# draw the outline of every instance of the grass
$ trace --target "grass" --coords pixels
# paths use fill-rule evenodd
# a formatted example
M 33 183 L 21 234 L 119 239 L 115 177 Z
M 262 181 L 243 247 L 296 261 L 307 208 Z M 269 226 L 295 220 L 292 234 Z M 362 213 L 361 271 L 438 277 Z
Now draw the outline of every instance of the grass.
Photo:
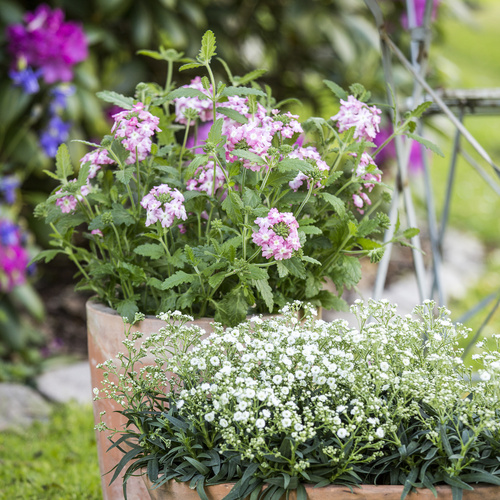
M 28 429 L 0 433 L 0 500 L 102 500 L 93 422 L 92 410 L 90 406 L 83 407 L 74 404 L 56 406 L 49 422 L 35 424 Z
M 500 211 L 500 198 L 487 183 L 463 158 L 459 157 L 452 200 L 449 224 L 478 238 L 486 247 L 488 254 L 485 262 L 486 272 L 473 284 L 466 298 L 449 304 L 453 319 L 457 319 L 491 293 L 500 290 L 500 224 L 498 218 Z M 431 58 L 445 58 L 453 63 L 452 82 L 449 86 L 455 88 L 487 88 L 499 86 L 500 64 L 500 54 L 497 43 L 498 33 L 497 19 L 500 15 L 500 3 L 495 0 L 482 0 L 469 25 L 454 19 L 441 19 L 444 37 L 444 43 L 431 47 Z M 500 127 L 500 113 L 495 116 L 478 116 L 470 115 L 465 118 L 464 124 L 490 155 L 496 164 L 500 165 L 500 149 L 498 139 L 498 131 Z M 451 138 L 438 138 L 439 143 L 445 153 L 445 158 L 432 157 L 432 176 L 437 207 L 442 207 L 451 155 Z M 500 310 L 497 310 L 483 331 L 482 338 L 486 339 L 494 333 L 500 333 Z M 476 332 L 494 305 L 492 303 L 465 324 Z M 491 176 L 495 177 L 493 171 L 472 149 L 466 142 L 462 140 L 462 145 Z M 454 133 L 453 129 L 449 128 L 445 120 L 439 120 L 438 127 Z

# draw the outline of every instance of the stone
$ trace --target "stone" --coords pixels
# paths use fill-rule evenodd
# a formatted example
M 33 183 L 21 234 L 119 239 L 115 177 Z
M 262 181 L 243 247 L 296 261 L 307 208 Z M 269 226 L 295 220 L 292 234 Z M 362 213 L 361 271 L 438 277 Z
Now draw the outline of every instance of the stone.
M 10 383 L 0 383 L 0 431 L 11 430 L 22 430 L 34 423 L 36 421 L 48 421 L 51 410 L 51 405 L 36 391 L 28 386 Z
M 90 378 L 90 369 L 88 361 L 80 362 L 50 370 L 38 377 L 36 382 L 39 391 L 52 401 L 63 403 L 73 400 L 81 404 L 91 404 L 93 396 Z

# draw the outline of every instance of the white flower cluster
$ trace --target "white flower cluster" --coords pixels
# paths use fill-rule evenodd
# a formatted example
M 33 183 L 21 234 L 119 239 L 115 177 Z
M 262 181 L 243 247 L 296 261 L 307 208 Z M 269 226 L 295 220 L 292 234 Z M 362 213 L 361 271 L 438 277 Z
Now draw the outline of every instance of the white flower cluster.
M 463 398 L 473 391 L 471 376 L 461 362 L 458 341 L 468 333 L 466 329 L 452 324 L 443 308 L 435 316 L 433 302 L 414 309 L 421 318 L 396 316 L 395 306 L 385 301 L 370 301 L 366 306 L 359 302 L 352 306 L 360 324 L 356 330 L 340 319 L 330 323 L 313 319 L 310 309 L 300 321 L 297 312 L 299 305 L 294 303 L 283 310 L 283 316 L 265 320 L 259 317 L 225 330 L 219 325 L 209 337 L 201 340 L 202 332 L 187 326 L 168 329 L 147 341 L 156 356 L 158 365 L 166 376 L 163 381 L 182 416 L 222 436 L 225 449 L 238 451 L 245 457 L 265 464 L 269 456 L 280 457 L 280 451 L 269 444 L 278 436 L 291 438 L 295 451 L 315 437 L 328 442 L 323 451 L 333 462 L 359 460 L 364 456 L 377 457 L 386 442 L 398 443 L 397 428 L 415 418 L 430 430 L 436 423 L 433 418 L 422 416 L 422 404 L 433 406 L 437 418 L 452 414 L 464 421 L 472 422 L 474 414 L 485 417 L 481 425 L 491 430 L 499 430 L 500 425 L 495 417 L 495 409 L 500 409 L 500 394 L 494 381 L 500 379 L 500 354 L 496 351 L 485 355 L 484 369 L 481 373 L 481 393 L 473 398 Z M 174 349 L 168 345 L 170 332 L 170 344 L 195 336 L 198 340 L 192 348 Z M 291 464 L 297 470 L 307 468 L 307 460 Z

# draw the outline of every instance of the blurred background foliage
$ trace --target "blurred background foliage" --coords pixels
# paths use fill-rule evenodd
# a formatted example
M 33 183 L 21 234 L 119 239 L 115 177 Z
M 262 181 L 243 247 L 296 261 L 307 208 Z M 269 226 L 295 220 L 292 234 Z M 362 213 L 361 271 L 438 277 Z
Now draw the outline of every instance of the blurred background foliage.
M 110 106 L 96 98 L 96 92 L 107 89 L 133 96 L 136 84 L 142 81 L 163 82 L 166 77 L 166 67 L 162 62 L 136 54 L 141 49 L 157 50 L 159 46 L 176 48 L 191 57 L 198 52 L 201 35 L 210 28 L 217 38 L 218 56 L 225 60 L 236 76 L 258 68 L 268 69 L 263 79 L 272 89 L 277 100 L 294 97 L 302 101 L 301 118 L 316 115 L 328 118 L 338 110 L 332 108 L 330 92 L 322 83 L 324 79 L 333 80 L 345 88 L 354 82 L 360 82 L 373 93 L 372 102 L 384 102 L 386 92 L 380 58 L 378 34 L 371 15 L 363 0 L 278 0 L 271 2 L 264 0 L 94 0 L 79 2 L 72 0 L 47 0 L 46 5 L 63 10 L 67 20 L 80 22 L 88 39 L 89 53 L 87 59 L 76 66 L 73 81 L 75 94 L 68 96 L 64 116 L 71 124 L 67 142 L 75 164 L 88 151 L 86 146 L 71 139 L 99 140 L 110 128 Z M 12 146 L 8 162 L 2 159 L 2 149 L 13 142 L 9 136 L 0 150 L 0 172 L 3 177 L 15 172 L 20 181 L 16 203 L 5 210 L 29 232 L 30 251 L 46 246 L 48 227 L 31 217 L 33 206 L 44 198 L 53 188 L 52 180 L 42 172 L 53 167 L 53 159 L 48 157 L 38 143 L 48 99 L 47 93 L 34 98 L 13 87 L 7 75 L 11 62 L 6 46 L 6 26 L 21 22 L 25 13 L 36 9 L 41 2 L 32 0 L 3 0 L 0 12 L 0 113 L 3 129 L 24 127 L 23 140 Z M 449 28 L 450 22 L 462 28 L 471 25 L 472 13 L 481 9 L 484 0 L 441 0 L 432 31 L 433 43 L 428 80 L 434 87 L 461 86 L 460 66 L 446 50 L 433 50 L 456 33 Z M 35 299 L 26 298 L 35 290 L 28 284 L 21 300 L 3 292 L 0 300 L 21 325 L 21 317 L 27 316 L 30 334 L 18 335 L 12 322 L 7 324 L 0 313 L 0 360 L 30 360 L 30 355 L 20 356 L 22 351 L 39 352 L 38 345 L 44 342 L 42 333 L 33 334 L 43 317 L 43 309 L 29 309 Z M 404 0 L 380 0 L 391 36 L 408 53 L 410 38 L 403 16 L 406 5 Z M 410 95 L 413 79 L 407 71 L 395 64 L 394 71 L 396 86 L 402 96 Z M 193 76 L 187 71 L 177 76 L 177 85 L 187 84 Z M 4 331 L 18 341 L 8 343 Z M 41 357 L 34 355 L 32 361 L 36 365 Z M 44 269 L 38 271 L 38 277 L 49 271 Z M 226 78 L 220 65 L 219 77 Z M 9 378 L 0 370 L 0 379 Z

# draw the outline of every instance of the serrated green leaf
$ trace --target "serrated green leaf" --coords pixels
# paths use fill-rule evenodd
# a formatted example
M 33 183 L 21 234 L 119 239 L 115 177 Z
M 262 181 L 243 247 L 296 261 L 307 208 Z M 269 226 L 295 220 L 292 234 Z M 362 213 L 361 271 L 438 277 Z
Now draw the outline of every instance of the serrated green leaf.
M 294 158 L 287 158 L 282 161 L 278 163 L 278 168 L 280 172 L 291 172 L 289 171 L 298 172 L 309 173 L 314 172 L 314 167 L 306 161 Z
M 120 204 L 115 202 L 112 206 L 111 214 L 113 218 L 113 222 L 115 225 L 119 225 L 123 224 L 127 226 L 134 224 L 135 220 L 131 213 Z
M 266 304 L 270 313 L 273 311 L 274 306 L 274 302 L 272 290 L 267 280 L 268 279 L 259 279 L 257 280 L 253 280 L 252 282 L 259 292 L 262 298 Z
M 322 194 L 321 192 L 321 197 L 331 205 L 334 209 L 337 214 L 342 218 L 345 216 L 345 205 L 343 201 L 339 198 L 329 193 L 323 192 Z
M 225 273 L 221 272 L 213 275 L 209 277 L 208 282 L 211 288 L 216 288 L 222 283 L 225 278 Z
M 196 171 L 199 167 L 207 164 L 209 160 L 207 155 L 196 155 L 195 157 L 190 163 L 186 169 L 184 175 L 185 180 L 187 180 L 192 179 L 192 178 Z
M 266 280 L 269 278 L 267 270 L 258 266 L 254 264 L 250 264 L 247 269 L 250 278 L 256 280 Z
M 323 234 L 323 231 L 315 226 L 302 226 L 299 230 L 305 234 L 311 234 L 316 235 Z
M 209 99 L 209 97 L 200 90 L 189 87 L 181 87 L 174 90 L 167 94 L 166 99 L 170 101 L 177 98 L 182 97 L 197 97 L 200 99 Z
M 174 287 L 182 284 L 194 282 L 197 278 L 197 274 L 189 274 L 181 270 L 175 273 L 171 276 L 165 280 L 163 282 L 162 286 L 162 290 L 167 290 Z
M 231 108 L 223 107 L 218 107 L 217 109 L 217 113 L 220 113 L 233 120 L 237 122 L 237 123 L 244 124 L 248 123 L 248 119 L 243 115 L 237 111 Z
M 317 265 L 322 265 L 321 262 L 309 256 L 304 255 L 301 259 L 303 261 Z
M 165 251 L 161 244 L 156 244 L 149 243 L 140 245 L 134 249 L 134 252 L 140 255 L 149 257 L 155 260 L 165 256 Z
M 134 104 L 134 99 L 123 95 L 113 91 L 101 91 L 96 93 L 97 97 L 106 102 L 114 104 L 122 108 L 127 110 L 131 110 Z
M 435 144 L 429 140 L 415 134 L 408 132 L 407 131 L 406 136 L 418 142 L 428 149 L 432 151 L 436 154 L 442 157 L 444 157 L 444 155 L 440 148 Z
M 199 55 L 199 59 L 202 63 L 206 64 L 210 63 L 212 57 L 216 55 L 216 41 L 214 33 L 210 30 L 205 32 L 202 38 L 202 43 Z
M 230 96 L 254 95 L 264 97 L 267 95 L 261 90 L 245 87 L 235 87 L 231 86 L 225 88 L 221 94 L 221 96 L 229 97 Z
M 68 148 L 65 144 L 61 144 L 58 149 L 56 156 L 56 168 L 57 178 L 61 179 L 67 179 L 67 177 L 73 174 L 73 168 L 71 163 L 71 159 Z
M 338 98 L 343 100 L 347 100 L 348 96 L 346 91 L 344 89 L 334 82 L 329 80 L 322 80 L 325 84 Z
M 230 154 L 238 156 L 240 158 L 246 159 L 258 165 L 266 165 L 266 163 L 264 159 L 260 156 L 247 150 L 236 149 L 230 152 L 232 153 Z
M 278 261 L 277 264 L 277 269 L 279 277 L 282 278 L 286 277 L 289 273 L 289 272 L 287 268 L 282 262 L 283 261 Z
M 296 257 L 292 257 L 292 258 L 279 261 L 283 263 L 283 264 L 292 275 L 298 277 L 302 279 L 306 279 L 306 274 L 304 264 Z
M 256 69 L 252 71 L 251 71 L 243 76 L 241 77 L 235 77 L 235 81 L 240 85 L 245 85 L 259 78 L 265 74 L 269 70 L 261 69 Z
M 212 125 L 208 134 L 208 142 L 210 142 L 214 144 L 218 144 L 221 140 L 222 136 L 222 129 L 224 121 L 222 118 L 218 118 Z
M 411 118 L 420 118 L 422 115 L 433 103 L 432 101 L 427 101 L 420 104 L 413 110 L 409 112 L 408 117 Z
M 43 172 L 50 177 L 54 179 L 59 180 L 59 177 L 54 173 L 48 170 L 44 169 Z
M 125 163 L 130 154 L 130 153 L 119 140 L 115 140 L 111 145 L 110 152 L 108 156 L 114 159 L 116 158 L 121 165 L 125 165 Z M 131 168 L 133 167 L 128 167 Z
M 199 63 L 193 62 L 192 63 L 188 63 L 183 65 L 179 68 L 179 71 L 183 71 L 196 68 L 203 67 L 204 65 Z
M 230 191 L 222 203 L 222 209 L 225 210 L 229 217 L 233 222 L 237 224 L 241 224 L 243 220 L 242 212 L 243 204 L 241 200 L 240 196 L 233 191 Z
M 420 233 L 420 230 L 417 228 L 408 228 L 403 232 L 403 236 L 407 239 L 410 239 L 416 236 Z
M 133 300 L 128 299 L 120 301 L 116 305 L 116 310 L 122 318 L 127 318 L 128 322 L 132 321 L 136 313 L 140 311 L 137 305 Z

